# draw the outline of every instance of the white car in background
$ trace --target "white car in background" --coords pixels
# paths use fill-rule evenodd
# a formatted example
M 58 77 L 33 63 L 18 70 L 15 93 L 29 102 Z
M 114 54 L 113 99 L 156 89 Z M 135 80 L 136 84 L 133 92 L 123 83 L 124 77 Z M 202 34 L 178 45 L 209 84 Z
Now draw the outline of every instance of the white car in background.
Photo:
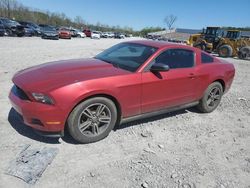
M 101 37 L 101 33 L 97 31 L 92 31 L 91 34 L 91 38 L 94 39 L 100 39 Z
M 85 38 L 86 36 L 86 34 L 79 30 L 75 30 L 77 31 L 77 37 L 81 38 Z
M 112 32 L 105 32 L 103 33 L 102 33 L 101 37 L 106 38 L 114 38 L 114 33 Z

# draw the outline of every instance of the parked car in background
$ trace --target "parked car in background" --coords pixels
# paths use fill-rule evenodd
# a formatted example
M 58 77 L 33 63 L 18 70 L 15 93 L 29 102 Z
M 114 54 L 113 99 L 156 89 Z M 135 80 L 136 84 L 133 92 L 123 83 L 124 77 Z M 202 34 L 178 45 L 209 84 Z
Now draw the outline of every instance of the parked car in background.
M 36 35 L 36 33 L 34 29 L 28 26 L 24 26 L 25 34 L 25 36 L 30 36 L 31 37 Z
M 27 28 L 33 29 L 35 37 L 36 36 L 40 36 L 41 35 L 41 31 L 40 27 L 36 24 L 32 22 L 24 21 L 18 21 L 20 24 Z
M 91 38 L 94 39 L 100 39 L 101 37 L 101 36 L 100 32 L 96 31 L 92 31 L 91 34 Z
M 5 31 L 8 36 L 16 36 L 21 37 L 25 35 L 25 31 L 24 27 L 17 22 L 13 20 L 7 19 L 9 18 L 4 18 L 0 17 L 0 19 L 4 27 Z
M 76 29 L 74 29 L 70 28 L 70 31 L 71 37 L 77 37 L 77 33 Z
M 91 37 L 91 30 L 87 29 L 85 29 L 84 28 L 83 33 L 85 33 L 86 37 Z
M 77 37 L 80 38 L 85 38 L 86 36 L 86 34 L 77 29 L 74 30 L 77 32 Z
M 196 106 L 201 112 L 206 113 L 212 112 L 217 108 L 221 101 L 222 96 L 229 90 L 234 79 L 235 71 L 233 64 L 226 62 L 198 49 L 189 46 L 149 40 L 141 40 L 121 43 L 114 46 L 108 49 L 91 59 L 80 59 L 48 63 L 17 72 L 12 79 L 14 84 L 11 90 L 9 97 L 13 107 L 17 112 L 21 114 L 25 123 L 29 126 L 47 136 L 62 136 L 66 127 L 74 139 L 82 143 L 89 143 L 98 141 L 106 137 L 115 126 L 122 123 L 161 114 L 172 111 Z
M 0 36 L 4 36 L 5 35 L 5 31 L 4 26 L 1 20 L 0 21 Z
M 39 25 L 41 28 L 41 38 L 44 39 L 52 39 L 57 40 L 59 39 L 59 35 L 57 30 L 53 27 L 48 25 Z
M 114 36 L 114 38 L 123 39 L 125 38 L 125 35 L 121 33 L 115 33 Z
M 125 37 L 133 37 L 133 35 L 131 34 L 125 34 Z
M 108 36 L 107 32 L 102 32 L 101 37 L 102 38 L 108 38 Z
M 83 38 L 87 37 L 86 36 L 86 34 L 81 31 L 77 29 L 71 29 L 71 33 L 72 31 L 74 33 L 74 37 Z M 73 36 L 72 35 L 72 37 L 73 37 Z
M 114 33 L 112 32 L 103 32 L 101 36 L 103 38 L 113 38 L 114 37 Z
M 58 33 L 59 31 L 59 38 L 66 39 L 71 39 L 71 30 L 67 28 L 61 27 L 63 28 L 59 28 Z

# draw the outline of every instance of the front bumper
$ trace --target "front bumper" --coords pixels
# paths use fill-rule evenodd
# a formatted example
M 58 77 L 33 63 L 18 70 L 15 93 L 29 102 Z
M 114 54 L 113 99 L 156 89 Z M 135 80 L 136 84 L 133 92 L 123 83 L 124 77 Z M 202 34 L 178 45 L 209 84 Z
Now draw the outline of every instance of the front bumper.
M 71 37 L 71 35 L 65 34 L 59 34 L 59 37 L 63 39 L 70 39 Z
M 63 110 L 62 110 L 56 106 L 52 105 L 48 105 L 36 102 L 33 102 L 28 100 L 24 100 L 20 98 L 12 92 L 10 92 L 9 97 L 11 103 L 13 107 L 22 117 L 25 124 L 42 133 L 46 136 L 46 131 L 48 135 L 55 133 L 55 135 L 63 135 L 63 133 L 65 125 L 65 119 Z
M 59 39 L 59 35 L 48 35 L 44 34 L 43 36 L 42 34 L 42 38 L 47 39 L 51 39 L 58 40 Z

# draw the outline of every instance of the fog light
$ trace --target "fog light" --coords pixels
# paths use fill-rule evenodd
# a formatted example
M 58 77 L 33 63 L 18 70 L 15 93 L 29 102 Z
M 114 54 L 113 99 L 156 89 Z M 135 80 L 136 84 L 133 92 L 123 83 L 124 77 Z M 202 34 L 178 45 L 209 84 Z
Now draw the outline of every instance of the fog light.
M 57 125 L 62 123 L 59 121 L 55 121 L 53 122 L 46 122 L 46 124 L 53 125 Z

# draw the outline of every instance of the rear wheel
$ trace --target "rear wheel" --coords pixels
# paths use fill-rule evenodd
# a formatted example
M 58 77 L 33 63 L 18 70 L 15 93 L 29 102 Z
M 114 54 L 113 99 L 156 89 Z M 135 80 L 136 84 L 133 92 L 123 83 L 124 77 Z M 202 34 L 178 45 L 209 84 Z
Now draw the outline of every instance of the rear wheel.
M 67 122 L 69 131 L 72 137 L 76 140 L 82 143 L 90 143 L 98 141 L 106 137 L 114 127 L 116 123 L 117 117 L 117 110 L 115 104 L 109 99 L 102 97 L 96 97 L 87 100 L 81 103 L 77 106 L 73 110 L 70 115 Z
M 211 84 L 210 84 L 206 90 L 203 97 L 200 101 L 197 107 L 201 112 L 208 113 L 214 111 L 216 109 L 220 102 L 223 94 L 223 90 L 222 86 L 219 82 L 215 82 Z
M 233 51 L 232 47 L 229 45 L 223 45 L 219 47 L 218 52 L 219 56 L 222 57 L 226 57 L 224 58 L 228 57 L 232 57 Z

